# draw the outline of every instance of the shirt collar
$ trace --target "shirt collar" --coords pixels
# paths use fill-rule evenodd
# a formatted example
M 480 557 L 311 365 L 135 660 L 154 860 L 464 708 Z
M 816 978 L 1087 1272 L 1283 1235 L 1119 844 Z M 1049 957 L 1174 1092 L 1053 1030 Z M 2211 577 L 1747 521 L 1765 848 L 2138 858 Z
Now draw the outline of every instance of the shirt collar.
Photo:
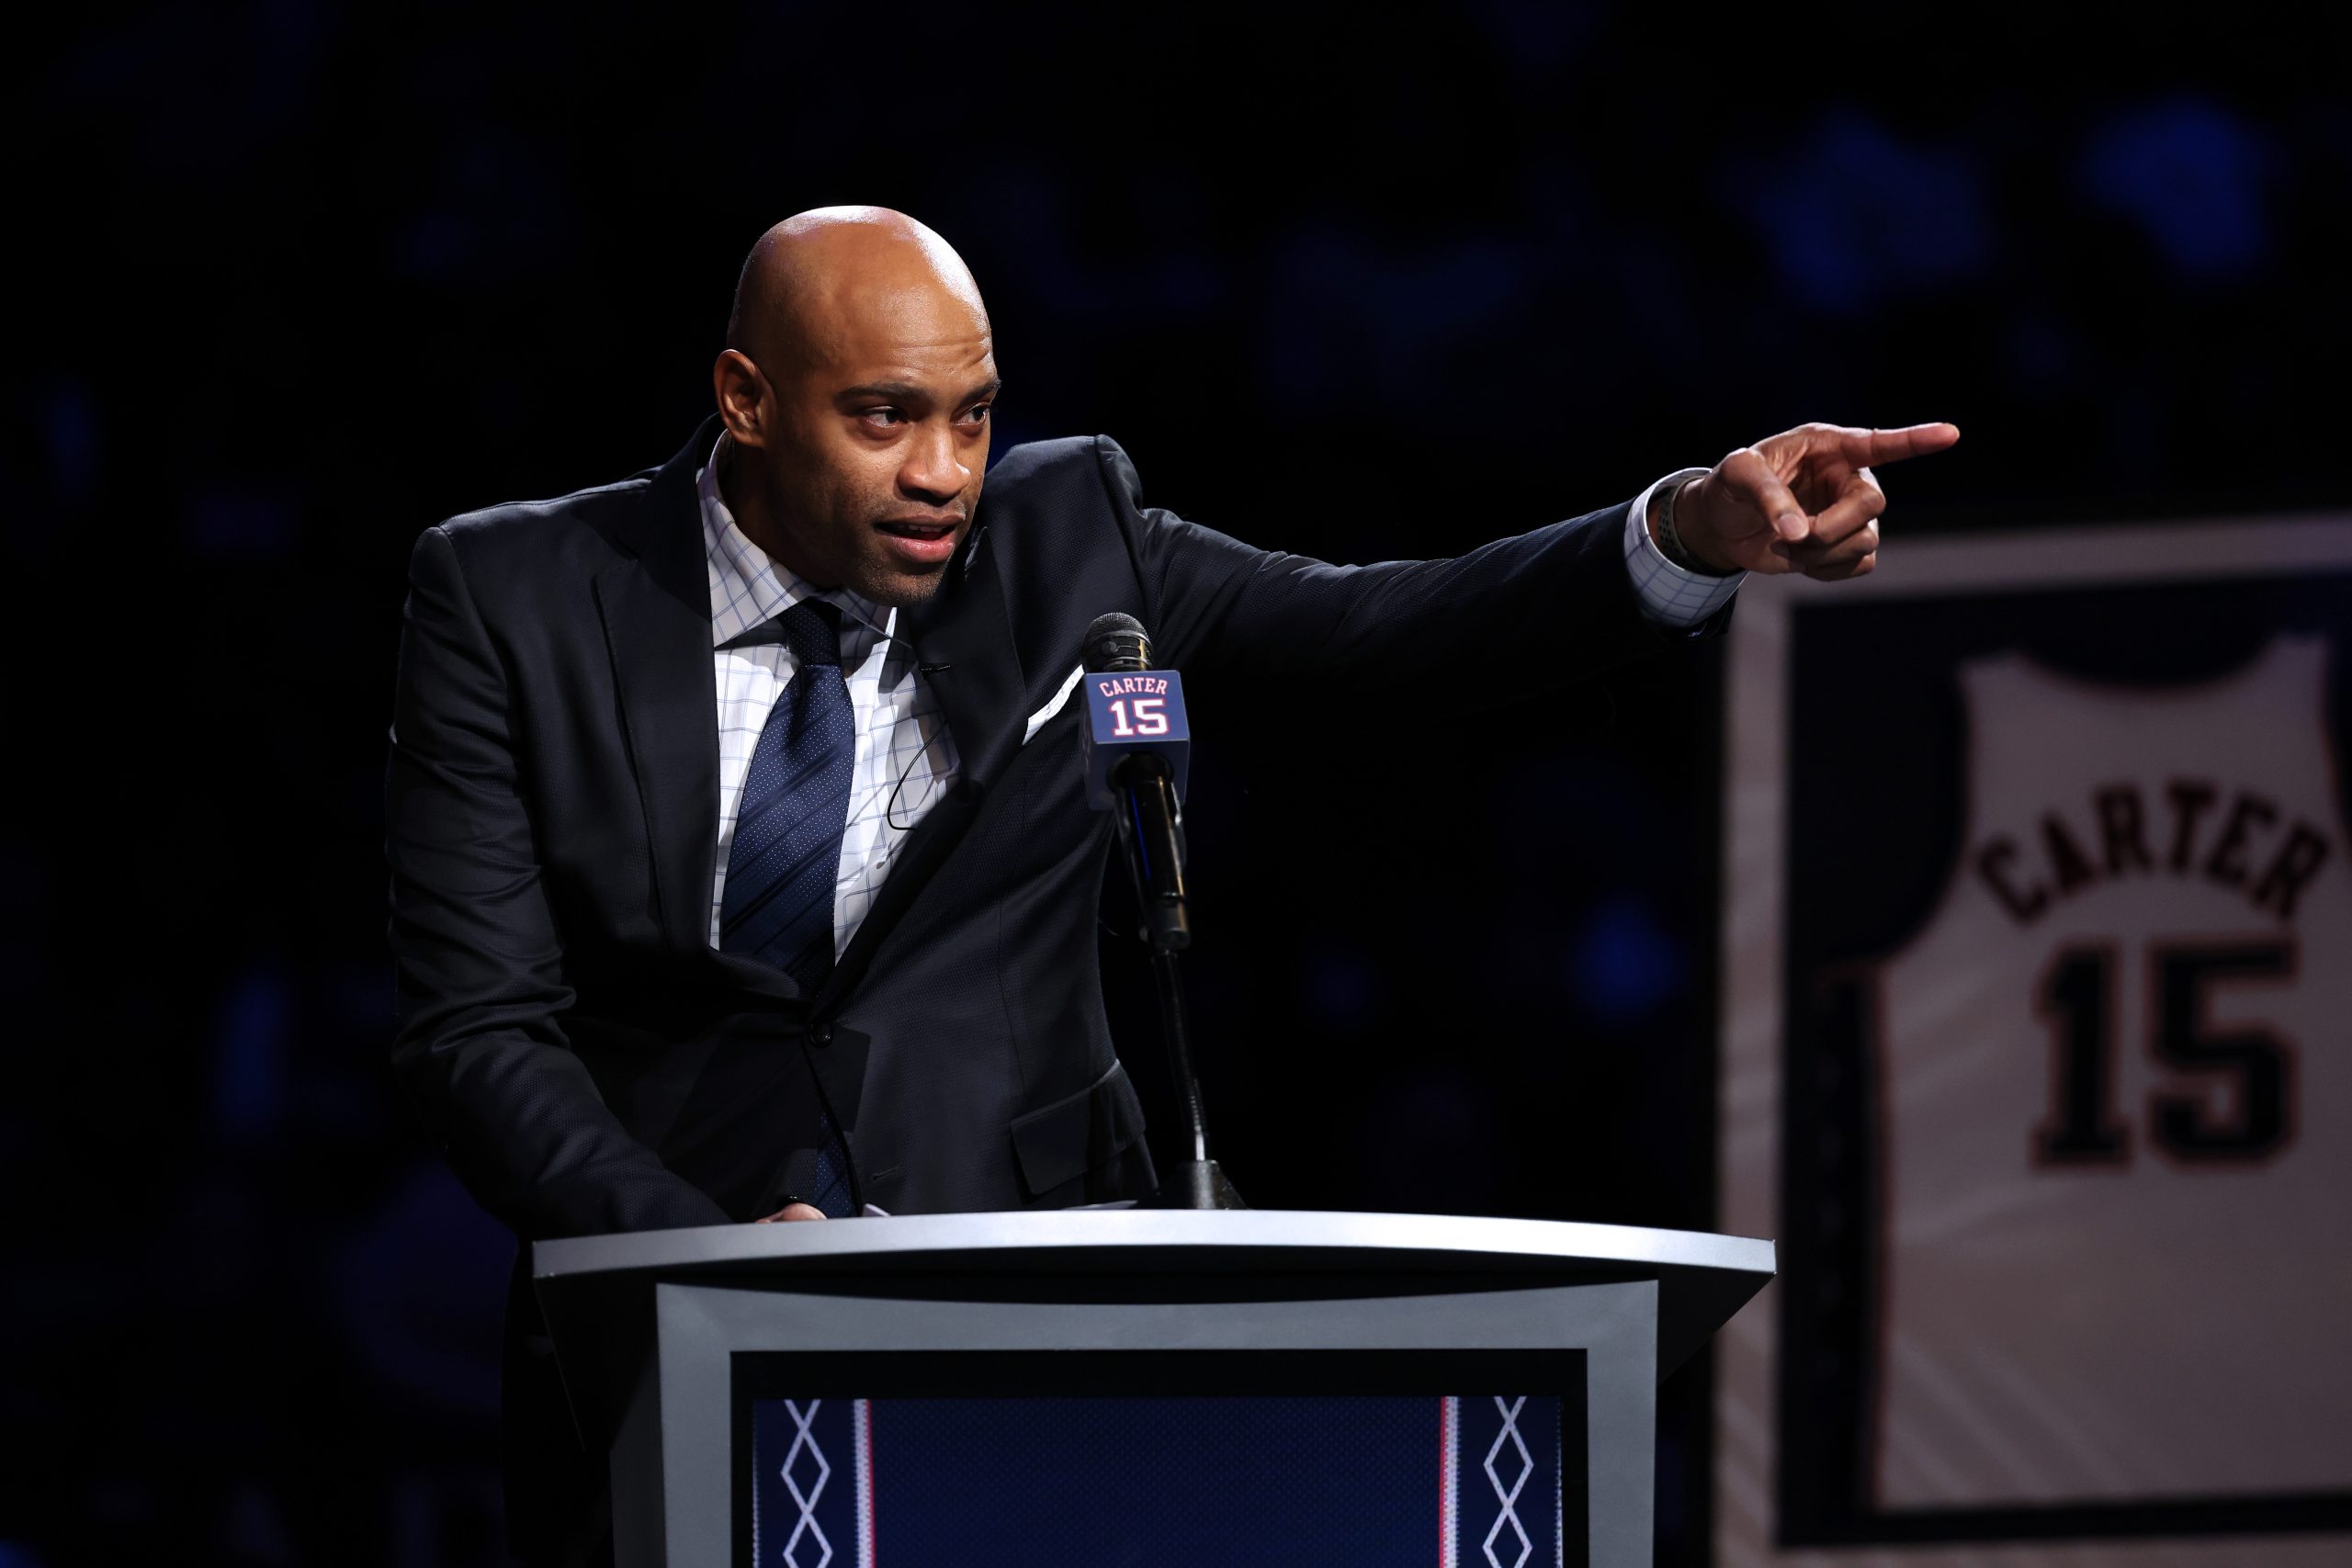
M 819 591 L 753 544 L 736 521 L 719 489 L 717 474 L 718 446 L 696 475 L 708 572 L 714 649 L 725 646 L 771 620 L 804 598 L 820 598 L 843 611 L 842 652 L 844 666 L 854 666 L 870 643 L 865 632 L 887 640 L 891 636 L 896 611 L 842 589 Z

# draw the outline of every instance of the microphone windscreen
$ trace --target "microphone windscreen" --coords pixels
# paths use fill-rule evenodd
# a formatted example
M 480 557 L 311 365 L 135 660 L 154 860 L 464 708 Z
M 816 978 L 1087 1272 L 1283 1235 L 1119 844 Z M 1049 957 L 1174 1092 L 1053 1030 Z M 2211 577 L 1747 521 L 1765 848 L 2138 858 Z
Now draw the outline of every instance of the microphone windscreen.
M 1150 638 L 1141 623 L 1130 615 L 1113 613 L 1099 616 L 1089 626 L 1080 649 L 1083 667 L 1090 673 L 1144 671 L 1150 669 Z

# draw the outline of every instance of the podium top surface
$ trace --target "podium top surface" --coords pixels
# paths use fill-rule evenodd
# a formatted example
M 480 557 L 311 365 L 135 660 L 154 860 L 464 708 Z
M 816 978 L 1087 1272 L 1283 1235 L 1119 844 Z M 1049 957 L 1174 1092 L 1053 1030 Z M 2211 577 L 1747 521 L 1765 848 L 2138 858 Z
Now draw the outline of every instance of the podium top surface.
M 1747 1278 L 1749 1294 L 1775 1272 L 1775 1248 L 1770 1241 L 1703 1233 L 1568 1222 L 1439 1215 L 1251 1210 L 1208 1212 L 1126 1209 L 956 1213 L 714 1226 L 560 1239 L 533 1245 L 532 1271 L 543 1293 L 590 1276 L 817 1273 L 1033 1269 L 1044 1273 L 1158 1269 L 1399 1272 L 1521 1272 L 1628 1278 L 1691 1271 Z
M 1772 1242 L 1712 1234 L 1564 1222 L 1432 1215 L 1258 1210 L 1206 1212 L 1127 1209 L 977 1213 L 710 1226 L 550 1240 L 531 1247 L 532 1279 L 584 1433 L 608 1435 L 650 1335 L 655 1286 L 673 1282 L 790 1291 L 798 1283 L 827 1292 L 957 1299 L 973 1278 L 1031 1280 L 1051 1299 L 1057 1276 L 1071 1280 L 1074 1301 L 1108 1276 L 1136 1300 L 1223 1291 L 1221 1280 L 1294 1281 L 1312 1295 L 1316 1278 L 1330 1278 L 1340 1292 L 1441 1295 L 1450 1291 L 1645 1280 L 1657 1282 L 1657 1373 L 1670 1371 L 1770 1280 L 1776 1266 Z
M 711 1226 L 560 1239 L 534 1244 L 530 1258 L 535 1287 L 558 1343 L 608 1333 L 618 1320 L 644 1311 L 656 1283 L 694 1281 L 789 1289 L 795 1280 L 870 1281 L 876 1290 L 915 1289 L 917 1280 L 970 1276 L 1126 1276 L 1142 1290 L 1152 1277 L 1182 1274 L 1195 1282 L 1218 1277 L 1344 1275 L 1398 1291 L 1445 1290 L 1450 1280 L 1563 1283 L 1657 1280 L 1661 1371 L 1676 1365 L 1769 1282 L 1776 1269 L 1771 1241 L 1712 1234 L 1568 1222 L 1439 1215 L 1259 1210 L 1206 1212 L 1128 1209 L 974 1213 Z

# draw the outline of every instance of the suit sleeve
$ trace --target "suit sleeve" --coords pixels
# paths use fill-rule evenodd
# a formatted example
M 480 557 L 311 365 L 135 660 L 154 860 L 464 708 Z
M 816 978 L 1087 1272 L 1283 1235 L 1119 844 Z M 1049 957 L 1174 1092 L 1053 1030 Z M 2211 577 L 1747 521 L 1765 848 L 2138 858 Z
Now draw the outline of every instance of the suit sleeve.
M 1456 706 L 1491 706 L 1510 695 L 1506 683 L 1465 681 L 1464 671 L 1500 661 L 1562 682 L 1687 641 L 1691 633 L 1661 626 L 1644 615 L 1623 556 L 1630 502 L 1491 543 L 1451 558 L 1345 566 L 1250 546 L 1159 508 L 1142 507 L 1136 471 L 1116 442 L 1097 437 L 1108 489 L 1134 538 L 1154 637 L 1165 662 L 1187 669 L 1244 668 L 1264 674 L 1341 672 L 1379 677 L 1391 686 L 1442 691 Z M 1703 624 L 1701 636 L 1720 633 L 1730 613 L 1727 606 Z
M 725 1223 L 730 1217 L 624 1129 L 567 1041 L 560 1019 L 572 1002 L 560 940 L 538 866 L 510 736 L 505 674 L 470 596 L 449 534 L 432 528 L 414 547 L 401 640 L 387 785 L 387 840 L 397 1017 L 391 1063 L 426 1132 L 476 1200 L 526 1239 Z

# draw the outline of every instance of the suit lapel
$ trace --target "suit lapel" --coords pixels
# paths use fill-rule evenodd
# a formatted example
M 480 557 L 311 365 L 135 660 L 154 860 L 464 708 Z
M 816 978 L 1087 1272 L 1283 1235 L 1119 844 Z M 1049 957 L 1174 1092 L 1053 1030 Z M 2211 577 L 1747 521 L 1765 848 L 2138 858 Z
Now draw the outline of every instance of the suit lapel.
M 996 776 L 1019 748 L 1025 688 L 1002 589 L 982 523 L 978 525 L 950 580 L 931 601 L 901 613 L 925 681 L 931 685 L 956 749 L 958 766 L 957 783 L 910 832 L 853 940 L 816 999 L 820 1011 L 856 985 L 877 950 L 967 829 Z
M 909 631 L 957 748 L 959 780 L 983 793 L 1020 744 L 1025 681 L 1013 641 L 1003 589 L 983 523 L 976 531 L 957 578 L 931 601 L 908 611 Z
M 718 436 L 714 418 L 655 477 L 636 505 L 618 519 L 613 536 L 627 556 L 598 571 L 594 584 L 619 700 L 621 724 L 641 799 L 650 844 L 656 919 L 667 944 L 690 954 L 707 952 L 717 828 L 717 705 L 708 585 L 694 476 Z
M 651 842 L 655 901 L 662 931 L 672 945 L 685 945 L 697 911 L 706 945 L 717 821 L 717 738 L 715 682 L 707 610 L 697 621 L 658 584 L 639 560 L 608 566 L 594 582 L 619 697 L 622 723 Z

